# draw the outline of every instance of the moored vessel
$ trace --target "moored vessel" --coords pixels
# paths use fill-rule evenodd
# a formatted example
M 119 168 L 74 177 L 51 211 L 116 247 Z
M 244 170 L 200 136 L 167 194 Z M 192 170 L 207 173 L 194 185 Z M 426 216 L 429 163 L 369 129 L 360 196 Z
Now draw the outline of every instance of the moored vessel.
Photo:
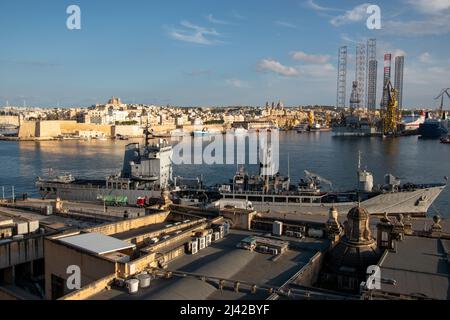
M 429 208 L 445 187 L 445 183 L 418 184 L 412 183 L 403 183 L 391 174 L 386 174 L 384 184 L 374 185 L 372 173 L 362 169 L 358 165 L 358 187 L 352 190 L 336 191 L 331 188 L 331 182 L 318 175 L 305 170 L 305 177 L 296 185 L 291 183 L 290 178 L 278 174 L 269 176 L 262 173 L 251 175 L 242 167 L 229 184 L 220 185 L 219 191 L 222 198 L 228 200 L 239 200 L 248 202 L 256 211 L 268 211 L 281 214 L 287 213 L 310 214 L 326 214 L 331 207 L 337 208 L 339 212 L 347 212 L 351 208 L 359 204 L 365 208 L 372 214 L 408 214 L 412 216 L 425 216 Z M 322 189 L 323 184 L 329 185 L 330 189 Z

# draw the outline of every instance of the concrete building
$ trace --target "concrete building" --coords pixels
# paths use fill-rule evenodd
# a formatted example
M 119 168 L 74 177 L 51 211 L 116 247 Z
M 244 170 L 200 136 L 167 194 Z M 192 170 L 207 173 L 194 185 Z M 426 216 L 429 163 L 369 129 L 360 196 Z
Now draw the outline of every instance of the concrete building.
M 112 283 L 112 280 L 119 278 L 126 279 L 141 273 L 150 267 L 162 266 L 171 260 L 184 253 L 185 244 L 191 237 L 193 232 L 207 228 L 206 220 L 188 215 L 180 215 L 172 214 L 168 211 L 155 210 L 143 217 L 134 218 L 73 232 L 69 232 L 46 238 L 44 251 L 45 261 L 46 299 L 58 299 L 66 295 L 65 299 L 83 299 L 97 293 Z M 81 273 L 81 290 L 70 289 L 66 282 L 71 274 L 67 274 L 67 268 L 72 265 L 79 266 Z M 154 238 L 161 239 L 155 243 Z M 190 217 L 187 222 L 186 216 Z

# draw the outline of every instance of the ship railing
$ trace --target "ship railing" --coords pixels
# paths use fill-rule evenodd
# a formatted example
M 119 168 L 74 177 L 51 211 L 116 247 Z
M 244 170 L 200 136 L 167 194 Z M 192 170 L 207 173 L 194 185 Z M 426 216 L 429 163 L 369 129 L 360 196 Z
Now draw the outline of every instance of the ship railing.
M 328 194 L 329 193 L 323 192 L 318 193 L 316 192 L 291 192 L 293 191 L 285 192 L 273 192 L 251 191 L 240 191 L 237 190 L 233 191 L 222 191 L 221 194 L 228 195 L 247 195 L 268 196 L 292 196 L 313 197 L 322 197 Z

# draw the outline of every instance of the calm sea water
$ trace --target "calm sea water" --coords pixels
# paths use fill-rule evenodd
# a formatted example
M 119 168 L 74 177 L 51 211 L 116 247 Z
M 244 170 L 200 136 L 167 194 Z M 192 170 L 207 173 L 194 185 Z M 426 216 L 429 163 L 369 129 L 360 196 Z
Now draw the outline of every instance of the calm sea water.
M 384 174 L 391 173 L 407 182 L 421 183 L 444 182 L 444 176 L 450 176 L 450 145 L 444 145 L 434 140 L 421 140 L 414 136 L 383 140 L 379 138 L 334 138 L 331 133 L 314 133 L 298 134 L 294 132 L 280 132 L 280 173 L 287 175 L 289 158 L 291 179 L 296 182 L 302 177 L 305 169 L 316 173 L 332 181 L 334 189 L 348 189 L 355 188 L 358 151 L 362 151 L 362 165 L 374 174 L 375 183 L 382 183 Z M 5 187 L 6 196 L 10 196 L 12 184 L 18 193 L 26 193 L 37 196 L 34 182 L 37 176 L 45 176 L 51 167 L 54 174 L 72 173 L 75 177 L 96 178 L 103 178 L 109 175 L 120 172 L 122 166 L 124 146 L 131 141 L 94 141 L 6 142 L 0 140 L 0 185 Z M 236 165 L 178 165 L 174 166 L 174 174 L 186 177 L 202 176 L 206 184 L 215 184 L 228 181 L 236 171 Z M 435 202 L 434 207 L 442 216 L 450 217 L 450 189 L 447 188 Z M 248 168 L 256 173 L 258 167 L 253 165 Z M 431 209 L 429 214 L 435 214 L 435 210 Z

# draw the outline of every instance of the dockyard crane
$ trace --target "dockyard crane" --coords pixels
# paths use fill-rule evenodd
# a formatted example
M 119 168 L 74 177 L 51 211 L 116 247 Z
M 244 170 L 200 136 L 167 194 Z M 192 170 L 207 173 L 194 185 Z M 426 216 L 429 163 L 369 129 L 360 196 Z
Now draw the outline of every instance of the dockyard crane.
M 442 119 L 444 115 L 443 112 L 444 96 L 447 95 L 450 100 L 450 92 L 449 94 L 450 88 L 444 88 L 446 89 L 442 89 L 440 94 L 434 99 L 436 100 L 441 99 L 440 108 L 440 116 Z
M 394 135 L 397 131 L 397 127 L 399 120 L 399 115 L 397 95 L 397 90 L 393 86 L 389 79 L 385 87 L 388 97 L 388 103 L 384 114 L 383 123 L 383 135 Z
M 314 112 L 315 111 L 311 110 L 308 115 L 308 122 L 310 127 L 312 127 L 315 121 L 315 117 Z

